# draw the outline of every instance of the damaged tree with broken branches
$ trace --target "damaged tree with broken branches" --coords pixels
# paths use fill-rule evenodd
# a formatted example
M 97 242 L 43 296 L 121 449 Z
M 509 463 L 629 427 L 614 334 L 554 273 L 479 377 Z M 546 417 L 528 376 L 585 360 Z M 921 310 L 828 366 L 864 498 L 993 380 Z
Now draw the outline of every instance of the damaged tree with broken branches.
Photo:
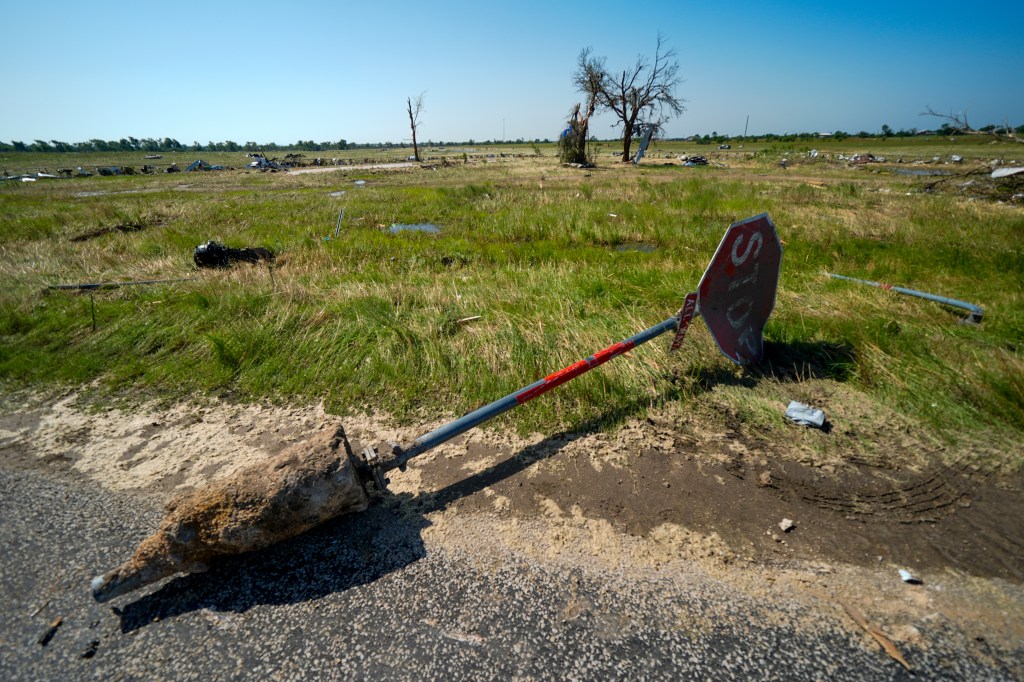
M 1003 127 L 995 126 L 988 126 L 979 130 L 972 127 L 968 122 L 966 110 L 959 113 L 942 114 L 934 109 L 929 105 L 920 115 L 944 119 L 940 133 L 947 135 L 977 135 L 986 134 L 1002 140 L 1024 143 L 1024 138 L 1019 137 L 1009 123 L 1009 119 L 1004 119 Z
M 589 120 L 596 108 L 596 101 L 592 95 L 588 100 L 586 112 L 581 114 L 581 103 L 576 103 L 570 113 L 567 127 L 560 136 L 559 143 L 560 159 L 563 163 L 587 165 L 593 165 L 593 161 L 587 152 L 587 148 L 589 125 Z
M 614 125 L 622 125 L 623 143 L 622 162 L 630 161 L 630 149 L 633 135 L 639 133 L 643 124 L 659 125 L 665 123 L 668 113 L 678 115 L 685 111 L 684 100 L 676 96 L 675 91 L 680 82 L 678 74 L 679 67 L 674 49 L 666 49 L 663 35 L 658 33 L 654 61 L 638 54 L 635 64 L 629 68 L 613 74 L 606 66 L 604 57 L 595 57 L 589 47 L 582 50 L 578 56 L 577 69 L 573 76 L 573 81 L 578 90 L 593 98 L 599 109 L 612 111 L 618 119 Z

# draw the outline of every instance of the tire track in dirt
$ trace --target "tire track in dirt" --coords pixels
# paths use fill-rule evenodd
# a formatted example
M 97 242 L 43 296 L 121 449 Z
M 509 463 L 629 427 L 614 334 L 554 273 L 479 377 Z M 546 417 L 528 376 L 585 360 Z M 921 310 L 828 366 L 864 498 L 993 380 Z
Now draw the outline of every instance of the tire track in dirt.
M 955 464 L 943 466 L 923 475 L 919 480 L 894 485 L 891 489 L 875 491 L 856 489 L 844 494 L 826 493 L 795 480 L 785 481 L 803 500 L 821 509 L 852 516 L 877 517 L 902 523 L 933 522 L 955 512 L 958 506 L 966 500 L 973 489 L 982 484 L 983 480 L 972 479 L 969 475 L 971 467 L 968 461 L 961 461 Z M 878 485 L 880 478 L 874 478 L 868 485 Z

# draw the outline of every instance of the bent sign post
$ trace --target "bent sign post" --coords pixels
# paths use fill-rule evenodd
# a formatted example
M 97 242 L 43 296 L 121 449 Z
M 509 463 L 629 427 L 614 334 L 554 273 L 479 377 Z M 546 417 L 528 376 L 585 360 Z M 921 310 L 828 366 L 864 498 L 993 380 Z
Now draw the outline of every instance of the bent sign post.
M 782 249 L 775 227 L 767 212 L 730 225 L 699 284 L 697 303 L 699 311 L 723 354 L 738 364 L 748 364 L 760 361 L 763 354 L 763 330 L 774 306 L 781 263 Z
M 409 460 L 497 416 L 529 401 L 669 331 L 677 332 L 671 350 L 679 349 L 695 314 L 701 314 L 723 353 L 735 362 L 743 364 L 759 361 L 763 353 L 762 331 L 773 307 L 778 280 L 782 249 L 773 224 L 766 213 L 730 225 L 702 278 L 697 292 L 688 294 L 682 307 L 676 315 L 497 400 L 415 439 L 409 448 L 390 443 L 382 454 L 370 445 L 362 453 L 361 476 L 383 491 L 389 481 L 384 474 L 394 469 L 404 470 Z

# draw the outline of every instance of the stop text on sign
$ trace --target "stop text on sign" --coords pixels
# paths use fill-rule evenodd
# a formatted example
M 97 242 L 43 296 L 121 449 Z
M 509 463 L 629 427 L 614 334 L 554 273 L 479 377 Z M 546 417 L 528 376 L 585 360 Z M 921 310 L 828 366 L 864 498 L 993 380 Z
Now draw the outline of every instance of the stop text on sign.
M 763 331 L 768 318 L 773 310 L 781 262 L 782 249 L 775 227 L 767 213 L 735 223 L 727 230 L 698 287 L 698 308 L 721 351 L 734 362 L 746 364 L 760 361 L 763 355 Z

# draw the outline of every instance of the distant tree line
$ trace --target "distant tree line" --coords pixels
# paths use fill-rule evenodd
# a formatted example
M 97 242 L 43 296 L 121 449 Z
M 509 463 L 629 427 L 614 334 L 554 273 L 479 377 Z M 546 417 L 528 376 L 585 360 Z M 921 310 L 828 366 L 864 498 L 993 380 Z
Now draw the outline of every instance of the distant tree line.
M 73 143 L 57 140 L 44 140 L 0 142 L 0 152 L 34 152 L 55 153 L 78 152 L 140 152 L 149 153 L 172 152 L 258 152 L 299 151 L 318 152 L 332 150 L 386 149 L 408 148 L 410 144 L 390 142 L 357 143 L 344 140 L 316 142 L 312 140 L 302 140 L 289 144 L 246 142 L 242 144 L 232 141 L 183 144 L 172 138 L 141 138 L 128 137 L 109 141 L 97 139 Z M 709 134 L 697 134 L 682 138 L 669 138 L 675 141 L 685 141 L 700 144 L 718 144 L 728 142 L 793 142 L 820 139 L 823 134 L 815 132 L 729 136 L 715 131 Z M 869 138 L 912 137 L 929 132 L 944 136 L 963 135 L 965 131 L 948 122 L 943 122 L 935 131 L 922 131 L 915 128 L 895 130 L 885 123 L 879 132 L 860 131 L 855 133 L 838 130 L 828 134 L 832 139 L 841 140 L 852 137 Z M 551 139 L 477 140 L 471 139 L 462 141 L 428 141 L 422 145 L 428 147 L 550 143 Z M 980 133 L 1000 134 L 1012 130 L 1017 136 L 1024 136 L 1024 124 L 1013 128 L 1004 124 L 984 126 L 973 130 Z
M 167 137 L 161 139 L 128 137 L 117 140 L 92 139 L 87 141 L 71 143 L 58 140 L 35 140 L 30 143 L 20 141 L 0 142 L 0 151 L 49 152 L 57 153 L 68 152 L 171 152 L 184 151 L 207 152 L 211 151 L 228 152 L 245 151 L 249 152 L 287 150 L 320 151 L 331 149 L 350 149 L 360 147 L 345 140 L 317 142 L 300 140 L 294 144 L 280 145 L 272 142 L 263 144 L 251 141 L 240 144 L 230 140 L 218 142 L 183 144 L 175 139 Z
M 316 142 L 312 140 L 302 140 L 289 144 L 246 142 L 242 144 L 232 141 L 183 144 L 174 138 L 153 139 L 128 137 L 109 141 L 98 139 L 73 143 L 57 140 L 45 140 L 0 142 L 0 152 L 35 152 L 54 153 L 77 152 L 141 152 L 148 153 L 171 152 L 257 152 L 298 151 L 320 152 L 330 150 L 387 149 L 408 147 L 408 144 L 390 142 L 356 143 L 344 140 Z M 523 144 L 529 142 L 520 138 L 514 141 L 490 141 L 436 142 L 428 140 L 425 146 L 467 145 L 484 144 L 489 145 L 512 144 Z M 551 140 L 534 139 L 533 143 L 546 143 Z
M 892 137 L 903 138 L 927 134 L 950 136 L 967 134 L 962 130 L 945 122 L 936 130 L 920 130 L 916 128 L 894 130 L 887 124 L 883 125 L 880 132 L 859 131 L 855 133 L 839 130 L 824 134 L 817 132 L 802 132 L 778 134 L 772 133 L 742 136 L 730 136 L 714 132 L 702 135 L 698 134 L 683 138 L 669 138 L 675 141 L 685 141 L 701 144 L 732 142 L 755 142 L 760 141 L 783 142 L 809 141 L 827 137 L 838 140 L 850 138 L 888 138 Z M 989 125 L 977 129 L 977 132 L 995 134 L 1006 132 L 1007 127 L 1003 125 Z M 1024 124 L 1010 129 L 1017 135 L 1024 135 Z

